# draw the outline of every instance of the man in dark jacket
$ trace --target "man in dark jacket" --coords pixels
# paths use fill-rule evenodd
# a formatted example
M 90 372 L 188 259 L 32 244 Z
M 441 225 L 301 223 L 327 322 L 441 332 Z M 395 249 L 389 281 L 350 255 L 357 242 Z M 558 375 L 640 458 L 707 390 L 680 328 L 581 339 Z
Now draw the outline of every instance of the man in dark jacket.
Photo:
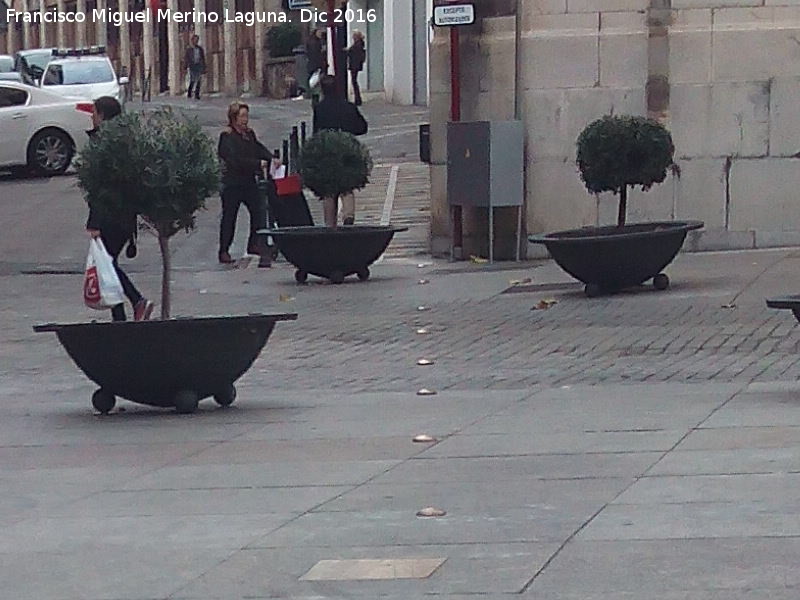
M 347 50 L 348 69 L 351 75 L 351 80 L 354 92 L 354 102 L 356 106 L 362 105 L 362 99 L 358 77 L 363 68 L 366 58 L 366 51 L 364 37 L 362 32 L 355 30 L 352 37 L 352 44 Z
M 191 98 L 194 89 L 195 99 L 199 100 L 202 75 L 206 72 L 206 64 L 204 50 L 199 44 L 199 36 L 192 35 L 190 41 L 190 46 L 187 48 L 184 61 L 189 73 L 189 82 L 187 98 Z
M 324 99 L 315 106 L 313 120 L 313 132 L 316 133 L 323 130 L 334 130 L 345 131 L 355 135 L 362 135 L 367 133 L 368 125 L 365 119 L 356 106 L 348 101 L 337 96 L 335 78 L 329 74 L 322 78 L 321 85 Z M 341 196 L 343 225 L 354 225 L 355 209 L 355 201 L 352 192 Z M 337 202 L 335 198 L 323 198 L 325 222 L 327 227 L 336 227 L 337 221 Z
M 317 95 L 317 91 L 313 89 L 310 83 L 311 76 L 318 71 L 326 72 L 327 66 L 326 50 L 323 38 L 325 35 L 325 30 L 320 28 L 313 31 L 306 43 L 306 49 L 307 71 L 309 78 L 308 88 L 309 94 L 313 97 Z

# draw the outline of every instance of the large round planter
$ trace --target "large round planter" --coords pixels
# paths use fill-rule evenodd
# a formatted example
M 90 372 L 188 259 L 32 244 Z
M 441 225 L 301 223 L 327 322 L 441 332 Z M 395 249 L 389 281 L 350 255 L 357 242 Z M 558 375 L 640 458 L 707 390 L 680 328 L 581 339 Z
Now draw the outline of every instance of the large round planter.
M 334 228 L 322 227 L 289 227 L 262 231 L 273 237 L 278 248 L 288 261 L 297 268 L 295 276 L 298 283 L 304 283 L 309 274 L 328 279 L 334 283 L 341 283 L 345 277 L 355 274 L 362 280 L 369 279 L 369 266 L 373 263 L 385 252 L 395 233 L 408 230 L 404 227 L 354 225 Z
M 688 231 L 702 228 L 704 224 L 700 221 L 683 221 L 678 222 L 658 222 L 629 224 L 624 226 L 590 227 L 529 237 L 530 242 L 544 245 L 558 265 L 575 278 L 586 284 L 587 295 L 610 293 L 641 284 L 652 278 L 657 289 L 665 289 L 670 281 L 661 271 L 674 259 L 684 242 Z
M 69 355 L 86 376 L 100 387 L 93 397 L 92 402 L 100 412 L 107 413 L 113 408 L 115 397 L 121 397 L 137 403 L 161 407 L 175 407 L 181 412 L 193 412 L 200 400 L 213 396 L 224 407 L 235 400 L 234 382 L 248 370 L 265 345 L 277 321 L 296 320 L 297 314 L 276 314 L 228 317 L 173 319 L 164 321 L 116 322 L 40 325 L 33 328 L 37 332 L 54 332 Z
M 778 309 L 791 310 L 797 321 L 800 322 L 800 295 L 792 295 L 788 296 L 780 297 L 766 300 L 767 307 Z

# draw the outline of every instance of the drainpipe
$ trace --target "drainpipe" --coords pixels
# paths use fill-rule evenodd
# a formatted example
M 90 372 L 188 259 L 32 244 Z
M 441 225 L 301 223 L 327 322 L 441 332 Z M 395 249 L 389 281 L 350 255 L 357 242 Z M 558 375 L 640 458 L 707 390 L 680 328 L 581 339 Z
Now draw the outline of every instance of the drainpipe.
M 514 86 L 514 120 L 522 120 L 522 64 L 521 47 L 522 27 L 523 23 L 522 16 L 522 10 L 523 0 L 516 0 L 515 19 L 515 63 Z M 523 197 L 521 205 L 518 209 L 517 222 L 517 232 L 518 236 L 516 246 L 516 260 L 519 261 L 523 243 L 522 240 L 523 212 L 526 212 L 527 186 L 527 179 L 526 175 L 527 167 L 527 158 L 526 145 L 523 143 Z

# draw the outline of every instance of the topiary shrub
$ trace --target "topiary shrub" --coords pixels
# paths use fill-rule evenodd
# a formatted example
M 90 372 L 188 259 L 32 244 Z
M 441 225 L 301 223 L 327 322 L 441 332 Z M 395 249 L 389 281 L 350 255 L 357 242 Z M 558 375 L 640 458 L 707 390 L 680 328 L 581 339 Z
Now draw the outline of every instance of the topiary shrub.
M 305 185 L 321 198 L 331 197 L 336 199 L 341 195 L 365 187 L 369 180 L 373 164 L 368 148 L 350 133 L 339 131 L 323 130 L 308 140 L 303 147 L 299 159 L 301 176 Z
M 170 315 L 170 270 L 169 239 L 181 230 L 190 231 L 195 227 L 195 213 L 205 207 L 205 200 L 219 189 L 219 170 L 214 143 L 202 130 L 197 120 L 178 119 L 168 107 L 147 115 L 129 112 L 103 123 L 84 148 L 77 160 L 78 181 L 88 203 L 96 210 L 113 219 L 119 215 L 135 213 L 143 217 L 151 230 L 158 238 L 162 261 L 162 292 L 161 317 L 166 320 Z
M 271 58 L 289 57 L 293 55 L 293 49 L 302 43 L 302 34 L 300 28 L 295 23 L 287 22 L 274 26 L 268 30 L 266 36 L 266 45 Z
M 599 193 L 609 191 L 619 195 L 618 226 L 625 226 L 627 211 L 627 191 L 629 186 L 640 186 L 644 190 L 650 189 L 653 185 L 665 181 L 668 169 L 673 165 L 674 147 L 671 136 L 667 129 L 656 121 L 637 116 L 606 116 L 589 124 L 577 138 L 577 162 L 584 184 L 590 193 Z

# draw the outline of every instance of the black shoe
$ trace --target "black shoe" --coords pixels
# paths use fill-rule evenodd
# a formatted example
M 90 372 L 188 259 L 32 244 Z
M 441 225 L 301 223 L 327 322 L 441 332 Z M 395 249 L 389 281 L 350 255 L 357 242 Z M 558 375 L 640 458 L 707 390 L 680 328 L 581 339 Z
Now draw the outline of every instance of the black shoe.
M 343 225 L 347 226 L 351 226 L 354 225 L 354 218 L 352 217 L 348 217 L 343 220 Z

